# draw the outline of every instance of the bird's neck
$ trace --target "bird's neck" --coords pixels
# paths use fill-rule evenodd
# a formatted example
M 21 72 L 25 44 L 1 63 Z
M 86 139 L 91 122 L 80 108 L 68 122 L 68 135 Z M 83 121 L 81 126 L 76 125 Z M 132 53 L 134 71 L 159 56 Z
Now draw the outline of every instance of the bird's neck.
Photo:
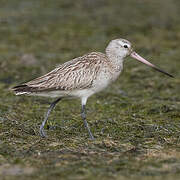
M 116 51 L 112 51 L 112 49 L 108 49 L 107 47 L 106 51 L 106 55 L 113 65 L 120 67 L 124 67 L 123 66 L 124 57 L 117 53 Z

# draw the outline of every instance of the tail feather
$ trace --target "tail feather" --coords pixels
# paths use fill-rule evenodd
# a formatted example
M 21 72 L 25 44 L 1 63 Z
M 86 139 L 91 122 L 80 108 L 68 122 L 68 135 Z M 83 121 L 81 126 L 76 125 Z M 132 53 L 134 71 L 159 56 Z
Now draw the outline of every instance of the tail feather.
M 12 88 L 12 89 L 16 95 L 29 94 L 35 91 L 37 88 L 33 87 L 29 87 L 28 85 L 19 85 Z

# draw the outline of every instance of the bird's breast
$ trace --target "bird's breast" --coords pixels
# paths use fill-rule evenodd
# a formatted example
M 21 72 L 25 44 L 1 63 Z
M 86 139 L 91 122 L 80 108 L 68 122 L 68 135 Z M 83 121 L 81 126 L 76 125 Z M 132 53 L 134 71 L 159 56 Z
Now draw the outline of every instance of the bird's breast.
M 106 69 L 102 70 L 99 74 L 96 79 L 93 83 L 93 88 L 95 92 L 96 90 L 96 92 L 100 91 L 104 89 L 110 84 L 117 79 L 120 74 L 122 70 L 122 68 L 117 68 L 119 69 L 114 69 L 112 70 L 108 69 L 108 70 Z

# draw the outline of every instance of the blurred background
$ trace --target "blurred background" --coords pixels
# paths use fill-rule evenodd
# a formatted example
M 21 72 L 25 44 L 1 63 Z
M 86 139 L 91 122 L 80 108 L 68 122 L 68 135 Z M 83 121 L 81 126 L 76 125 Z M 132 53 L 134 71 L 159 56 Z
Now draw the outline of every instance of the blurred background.
M 27 1 L 18 1 L 1 0 L 0 15 L 0 35 L 1 69 L 0 76 L 2 81 L 14 83 L 15 81 L 22 82 L 37 76 L 37 74 L 44 73 L 53 68 L 58 63 L 64 62 L 74 57 L 79 56 L 85 53 L 93 51 L 103 51 L 110 40 L 121 37 L 129 40 L 133 43 L 136 50 L 143 55 L 150 58 L 154 63 L 159 64 L 170 72 L 174 71 L 173 66 L 179 57 L 178 50 L 180 35 L 180 22 L 179 18 L 180 12 L 180 4 L 178 0 L 142 0 L 138 1 L 132 0 L 114 0 L 110 1 L 104 0 L 77 0 L 55 1 L 49 2 L 48 0 L 36 1 L 31 0 Z M 23 70 L 27 68 L 27 72 L 21 72 L 17 74 L 17 70 Z M 30 69 L 34 64 L 33 73 L 29 74 Z M 7 71 L 9 71 L 7 76 Z
M 180 114 L 179 110 L 180 104 L 180 82 L 179 78 L 180 72 L 180 0 L 174 0 L 74 0 L 0 0 L 0 176 L 17 179 L 27 177 L 46 178 L 85 179 L 95 179 L 99 178 L 108 179 L 150 178 L 154 177 L 158 179 L 178 179 L 180 168 L 179 138 L 180 134 Z M 124 70 L 117 82 L 105 91 L 98 94 L 88 100 L 88 120 L 96 138 L 95 142 L 89 141 L 80 118 L 80 102 L 75 100 L 69 101 L 64 101 L 57 106 L 49 121 L 47 126 L 56 126 L 55 131 L 48 130 L 48 139 L 41 139 L 38 132 L 44 113 L 52 100 L 48 99 L 31 97 L 16 97 L 9 91 L 10 87 L 30 80 L 46 73 L 54 68 L 59 64 L 92 51 L 104 52 L 109 41 L 116 38 L 124 38 L 129 40 L 139 54 L 176 77 L 173 79 L 161 74 L 130 58 L 125 61 Z

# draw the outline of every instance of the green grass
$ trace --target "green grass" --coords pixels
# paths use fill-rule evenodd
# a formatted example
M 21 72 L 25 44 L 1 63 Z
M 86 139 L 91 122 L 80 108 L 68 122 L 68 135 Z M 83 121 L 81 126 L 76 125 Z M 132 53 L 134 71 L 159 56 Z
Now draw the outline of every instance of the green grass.
M 52 1 L 44 0 L 35 1 L 1 0 L 0 13 L 0 173 L 1 179 L 55 179 L 59 178 L 64 179 L 143 179 L 147 180 L 152 179 L 179 179 L 180 175 L 180 81 L 180 60 L 180 53 L 179 49 L 180 43 L 180 21 L 179 17 L 180 7 L 179 1 L 161 0 L 157 1 L 113 0 L 109 1 L 101 0 Z M 18 96 L 14 96 L 8 89 L 13 86 L 22 83 L 46 73 L 61 63 L 91 51 L 99 51 L 103 52 L 108 42 L 112 39 L 121 37 L 130 40 L 134 45 L 135 50 L 150 61 L 164 69 L 175 76 L 175 78 L 169 78 L 129 58 L 125 61 L 124 70 L 117 81 L 104 91 L 89 98 L 87 106 L 87 118 L 96 141 L 90 141 L 80 116 L 80 100 L 64 100 L 58 104 L 50 117 L 46 127 L 48 138 L 44 139 L 39 136 L 39 127 L 52 99 Z M 47 128 L 50 126 L 56 126 L 54 130 Z

